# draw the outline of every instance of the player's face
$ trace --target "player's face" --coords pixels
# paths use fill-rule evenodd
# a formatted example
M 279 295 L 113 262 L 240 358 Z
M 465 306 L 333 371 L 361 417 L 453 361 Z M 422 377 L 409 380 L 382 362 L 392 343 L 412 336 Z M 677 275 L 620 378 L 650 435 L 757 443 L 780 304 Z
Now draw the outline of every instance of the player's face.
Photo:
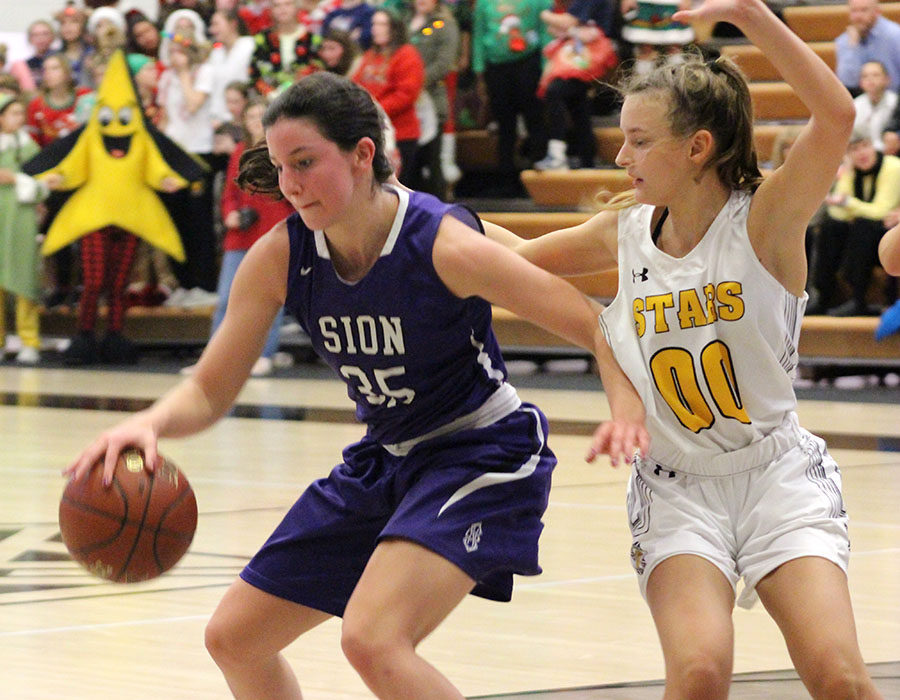
M 625 140 L 616 158 L 616 164 L 626 169 L 633 182 L 636 200 L 642 204 L 667 205 L 677 193 L 679 174 L 686 171 L 688 146 L 686 140 L 676 138 L 672 133 L 666 120 L 668 108 L 666 100 L 658 96 L 649 94 L 636 94 L 627 97 L 623 104 L 620 117 L 620 126 L 625 135 Z
M 282 118 L 266 130 L 266 137 L 270 158 L 278 171 L 280 189 L 308 227 L 314 230 L 322 230 L 339 221 L 347 214 L 352 203 L 355 180 L 353 163 L 354 155 L 341 150 L 335 143 L 326 139 L 311 120 Z

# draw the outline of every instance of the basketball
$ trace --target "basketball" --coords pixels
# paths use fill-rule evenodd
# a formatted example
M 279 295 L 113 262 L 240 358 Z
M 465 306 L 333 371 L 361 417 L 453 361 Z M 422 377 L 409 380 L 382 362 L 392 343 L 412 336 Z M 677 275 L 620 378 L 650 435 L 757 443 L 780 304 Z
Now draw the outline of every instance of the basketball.
M 94 575 L 116 582 L 127 583 L 143 581 L 157 577 L 175 565 L 189 548 L 197 525 L 197 506 L 194 493 L 185 475 L 172 462 L 165 460 L 163 466 L 150 473 L 144 467 L 143 457 L 138 450 L 128 450 L 120 454 L 110 487 L 102 486 L 102 461 L 80 479 L 67 482 L 59 507 L 59 522 L 62 539 L 72 557 Z

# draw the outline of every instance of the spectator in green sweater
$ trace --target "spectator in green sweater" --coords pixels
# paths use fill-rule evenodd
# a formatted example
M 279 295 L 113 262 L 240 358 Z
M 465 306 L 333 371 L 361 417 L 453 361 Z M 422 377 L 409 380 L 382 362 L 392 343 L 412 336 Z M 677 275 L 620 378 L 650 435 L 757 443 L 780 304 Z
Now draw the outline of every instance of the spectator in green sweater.
M 547 150 L 548 134 L 542 103 L 536 94 L 542 70 L 542 48 L 550 39 L 545 23 L 541 19 L 541 12 L 551 7 L 551 0 L 475 0 L 472 42 L 472 68 L 487 96 L 492 114 L 498 125 L 498 167 L 504 188 L 514 191 L 519 188 L 515 154 L 517 135 L 517 116 L 522 114 L 528 134 L 527 154 L 532 162 L 544 157 Z

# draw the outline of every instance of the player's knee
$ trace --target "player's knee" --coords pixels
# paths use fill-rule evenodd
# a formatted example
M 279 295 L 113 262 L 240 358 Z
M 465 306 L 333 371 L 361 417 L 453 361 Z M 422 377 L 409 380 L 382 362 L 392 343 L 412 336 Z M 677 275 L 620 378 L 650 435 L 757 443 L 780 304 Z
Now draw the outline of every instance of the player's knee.
M 857 700 L 867 697 L 867 693 L 870 683 L 868 676 L 864 669 L 856 667 L 842 658 L 834 658 L 838 655 L 831 654 L 812 665 L 816 671 L 805 679 L 807 683 L 810 693 L 815 700 Z
M 242 635 L 234 626 L 214 615 L 208 623 L 205 629 L 205 645 L 208 652 L 218 666 L 225 667 L 238 665 L 247 659 L 247 651 L 242 641 Z
M 357 672 L 364 678 L 391 672 L 390 668 L 396 653 L 400 647 L 398 643 L 380 634 L 376 625 L 368 625 L 359 621 L 345 619 L 342 628 L 341 645 L 344 655 Z
M 676 696 L 696 700 L 718 700 L 727 698 L 731 677 L 731 669 L 730 660 L 723 659 L 714 654 L 708 654 L 698 653 L 678 667 L 671 675 L 671 680 L 678 690 Z

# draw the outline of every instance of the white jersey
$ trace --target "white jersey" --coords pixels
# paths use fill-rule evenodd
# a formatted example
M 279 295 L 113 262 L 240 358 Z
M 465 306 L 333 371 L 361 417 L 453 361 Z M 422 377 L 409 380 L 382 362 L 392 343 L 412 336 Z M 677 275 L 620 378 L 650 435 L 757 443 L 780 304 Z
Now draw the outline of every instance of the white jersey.
M 734 191 L 701 240 L 685 257 L 675 258 L 658 249 L 652 240 L 651 222 L 654 206 L 638 205 L 620 212 L 618 222 L 619 286 L 617 296 L 599 320 L 618 361 L 644 402 L 651 439 L 650 460 L 673 469 L 696 474 L 736 473 L 769 461 L 796 442 L 795 396 L 791 382 L 798 362 L 798 340 L 807 294 L 800 299 L 787 291 L 760 263 L 750 243 L 746 223 L 752 195 Z

